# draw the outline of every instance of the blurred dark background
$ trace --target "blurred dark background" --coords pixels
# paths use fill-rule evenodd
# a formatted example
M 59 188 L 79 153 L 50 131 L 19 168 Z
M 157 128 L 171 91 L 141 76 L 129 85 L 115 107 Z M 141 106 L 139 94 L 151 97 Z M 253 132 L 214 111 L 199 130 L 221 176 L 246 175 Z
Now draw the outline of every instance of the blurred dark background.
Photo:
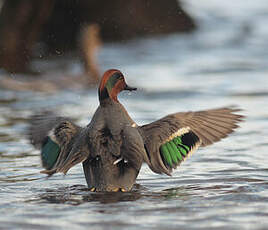
M 175 0 L 164 1 L 162 0 L 128 0 L 130 1 L 118 0 L 109 1 L 103 0 L 25 0 L 3 0 L 0 14 L 0 67 L 11 73 L 32 73 L 29 64 L 33 57 L 57 55 L 62 55 L 68 52 L 80 50 L 79 54 L 86 63 L 90 63 L 93 55 L 86 54 L 94 51 L 94 46 L 99 46 L 100 42 L 118 41 L 122 42 L 133 38 L 178 32 L 190 32 L 194 30 L 196 26 L 192 18 L 183 10 L 179 1 Z

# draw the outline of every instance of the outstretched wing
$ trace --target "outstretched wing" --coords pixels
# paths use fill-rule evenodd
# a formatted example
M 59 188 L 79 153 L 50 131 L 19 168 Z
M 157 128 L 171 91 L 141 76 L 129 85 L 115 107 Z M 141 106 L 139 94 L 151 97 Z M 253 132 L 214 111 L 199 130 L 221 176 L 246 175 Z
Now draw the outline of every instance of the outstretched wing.
M 41 149 L 41 158 L 42 164 L 45 169 L 40 173 L 45 173 L 50 175 L 58 172 L 62 172 L 67 173 L 70 167 L 81 162 L 87 158 L 86 151 L 76 151 L 75 145 L 75 141 L 79 136 L 82 130 L 82 128 L 73 123 L 70 118 L 56 116 L 51 113 L 45 113 L 40 115 L 35 115 L 31 118 L 30 123 L 29 135 L 32 144 L 37 148 Z
M 190 155 L 200 146 L 206 146 L 218 141 L 234 131 L 234 129 L 238 127 L 237 123 L 242 120 L 243 116 L 234 113 L 240 111 L 239 109 L 229 108 L 218 108 L 220 109 L 215 109 L 203 111 L 178 113 L 172 114 L 154 122 L 140 127 L 140 131 L 144 140 L 144 145 L 147 153 L 149 166 L 155 173 L 165 173 L 169 176 L 172 171 L 175 168 Z

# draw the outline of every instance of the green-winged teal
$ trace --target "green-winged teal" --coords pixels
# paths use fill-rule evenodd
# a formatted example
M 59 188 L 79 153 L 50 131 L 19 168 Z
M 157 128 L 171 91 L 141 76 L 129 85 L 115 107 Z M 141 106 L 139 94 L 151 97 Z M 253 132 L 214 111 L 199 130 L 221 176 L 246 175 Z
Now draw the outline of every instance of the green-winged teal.
M 234 114 L 240 110 L 233 108 L 223 108 L 192 112 L 182 112 L 169 115 L 149 124 L 139 126 L 132 120 L 123 106 L 118 100 L 117 95 L 124 90 L 136 90 L 136 88 L 129 87 L 126 83 L 123 74 L 118 70 L 112 69 L 104 72 L 98 91 L 100 104 L 89 124 L 83 128 L 73 123 L 70 118 L 54 116 L 50 113 L 34 116 L 31 121 L 30 135 L 33 145 L 41 149 L 41 157 L 44 169 L 42 172 L 51 175 L 58 172 L 66 173 L 70 168 L 79 163 L 83 162 L 83 168 L 87 183 L 91 191 L 128 191 L 132 188 L 143 162 L 147 163 L 152 171 L 159 174 L 164 173 L 168 175 L 183 161 L 200 146 L 207 146 L 225 137 L 238 127 L 237 123 L 242 120 L 243 115 Z

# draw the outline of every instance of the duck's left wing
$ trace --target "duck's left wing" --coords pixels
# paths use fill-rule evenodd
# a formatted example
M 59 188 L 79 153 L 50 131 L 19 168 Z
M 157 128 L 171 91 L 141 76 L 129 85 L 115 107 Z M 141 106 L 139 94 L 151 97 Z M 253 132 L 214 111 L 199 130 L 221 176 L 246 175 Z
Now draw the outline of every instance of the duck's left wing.
M 45 114 L 34 115 L 30 120 L 29 138 L 30 138 L 32 144 L 37 148 L 41 150 L 41 158 L 42 164 L 45 169 L 40 173 L 45 173 L 51 175 L 57 172 L 61 172 L 66 173 L 73 166 L 81 162 L 87 158 L 86 150 L 81 152 L 81 148 L 76 148 L 75 141 L 81 133 L 83 129 L 75 124 L 69 118 L 56 116 L 52 113 L 43 113 Z M 79 149 L 80 151 L 75 151 Z
M 152 170 L 157 173 L 165 173 L 168 175 L 183 161 L 200 146 L 206 146 L 218 141 L 225 137 L 238 127 L 237 123 L 242 120 L 243 116 L 235 113 L 240 110 L 233 108 L 218 108 L 220 109 L 215 109 L 203 111 L 178 113 L 172 114 L 149 124 L 139 127 L 142 136 L 144 141 L 144 145 L 148 158 L 147 163 Z

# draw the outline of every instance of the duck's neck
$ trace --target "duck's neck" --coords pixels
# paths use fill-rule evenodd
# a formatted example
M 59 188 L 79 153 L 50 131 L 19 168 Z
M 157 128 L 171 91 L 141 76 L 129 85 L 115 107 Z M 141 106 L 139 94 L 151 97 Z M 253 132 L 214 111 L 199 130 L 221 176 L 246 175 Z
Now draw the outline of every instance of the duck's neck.
M 120 102 L 118 101 L 116 101 L 109 97 L 99 100 L 101 106 L 103 106 L 115 104 L 120 104 Z
M 113 101 L 119 103 L 117 96 L 117 94 L 113 93 L 113 91 L 109 94 L 106 88 L 104 88 L 104 89 L 100 91 L 100 88 L 98 92 L 99 94 L 99 101 L 101 105 L 107 103 L 107 101 Z

